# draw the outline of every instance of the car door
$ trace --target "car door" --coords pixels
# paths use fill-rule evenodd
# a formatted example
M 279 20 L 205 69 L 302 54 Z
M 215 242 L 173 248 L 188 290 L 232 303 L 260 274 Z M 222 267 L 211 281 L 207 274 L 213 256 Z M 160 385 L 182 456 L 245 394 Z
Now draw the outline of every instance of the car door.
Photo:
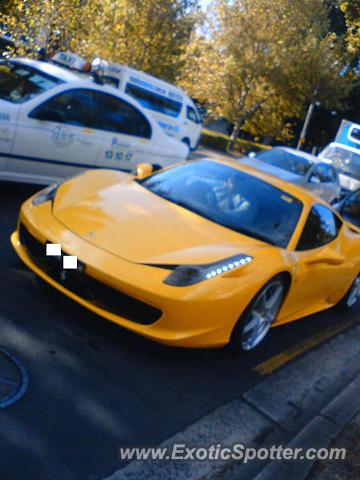
M 146 162 L 152 164 L 156 163 L 156 147 L 152 141 L 152 127 L 149 121 L 142 112 L 129 102 L 117 96 L 111 94 L 98 91 L 98 101 L 101 106 L 98 112 L 99 131 L 99 135 L 102 139 L 102 147 L 98 158 L 97 165 L 106 168 L 113 168 L 130 172 L 135 170 L 138 163 Z
M 17 174 L 24 179 L 48 182 L 72 175 L 82 170 L 94 167 L 101 147 L 101 138 L 96 135 L 97 117 L 97 98 L 92 89 L 84 88 L 67 88 L 42 101 L 25 103 L 22 107 L 19 116 L 17 130 L 12 152 L 12 158 L 9 164 L 9 169 L 13 174 Z
M 9 156 L 12 146 L 15 135 L 16 129 L 17 118 L 19 111 L 20 107 L 17 105 L 12 105 L 8 102 L 0 100 L 0 174 L 6 172 L 8 166 Z
M 330 202 L 338 198 L 339 193 L 338 190 L 337 177 L 336 170 L 331 166 L 324 163 L 316 163 L 309 173 L 308 178 L 308 183 L 307 187 L 315 193 L 320 196 L 326 201 Z
M 320 310 L 324 305 L 337 302 L 345 292 L 352 280 L 353 268 L 342 249 L 342 221 L 330 209 L 321 204 L 314 204 L 310 211 L 295 251 L 293 252 L 295 265 L 293 285 L 286 303 L 293 312 L 301 312 L 304 316 L 308 309 L 312 311 L 317 304 Z M 283 316 L 291 313 L 284 311 Z
M 323 164 L 325 167 L 324 171 L 326 175 L 324 181 L 324 198 L 330 203 L 336 202 L 340 198 L 341 194 L 341 189 L 336 169 L 332 165 Z

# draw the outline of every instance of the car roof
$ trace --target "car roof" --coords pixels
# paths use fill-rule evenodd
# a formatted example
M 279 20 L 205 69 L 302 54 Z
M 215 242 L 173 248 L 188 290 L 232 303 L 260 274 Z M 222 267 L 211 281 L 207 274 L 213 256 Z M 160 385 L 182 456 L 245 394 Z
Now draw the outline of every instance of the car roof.
M 284 147 L 278 146 L 280 147 L 274 147 L 273 151 L 274 150 L 283 150 L 296 156 L 304 158 L 312 162 L 312 163 L 317 162 L 319 161 L 318 157 L 307 152 L 306 152 L 289 147 Z
M 226 165 L 236 170 L 241 171 L 258 178 L 283 191 L 293 196 L 302 202 L 304 205 L 309 206 L 314 203 L 321 203 L 327 205 L 325 201 L 311 192 L 310 190 L 306 190 L 302 187 L 281 179 L 273 175 L 257 169 L 246 163 L 240 163 L 234 160 L 230 160 L 209 158 L 194 161 L 206 160 Z
M 298 182 L 302 179 L 306 180 L 306 177 L 296 173 L 288 171 L 284 169 L 263 161 L 260 157 L 251 158 L 247 157 L 239 158 L 239 163 L 246 164 L 259 170 L 263 171 L 276 177 L 285 180 L 289 182 L 294 182 L 294 181 Z
M 185 91 L 180 87 L 163 79 L 154 76 L 148 73 L 144 72 L 140 70 L 137 70 L 127 65 L 123 64 L 117 64 L 109 63 L 109 66 L 113 66 L 118 68 L 122 71 L 132 75 L 140 77 L 145 80 L 149 81 L 155 84 L 155 85 L 159 85 L 163 86 L 167 88 L 172 88 L 173 90 L 186 95 Z
M 80 73 L 76 73 L 69 70 L 61 67 L 52 63 L 42 61 L 23 58 L 11 58 L 10 61 L 23 64 L 29 66 L 38 70 L 46 74 L 48 74 L 60 79 L 61 80 L 66 83 L 70 83 L 81 79 L 85 80 L 85 75 Z M 92 80 L 88 77 L 89 81 Z

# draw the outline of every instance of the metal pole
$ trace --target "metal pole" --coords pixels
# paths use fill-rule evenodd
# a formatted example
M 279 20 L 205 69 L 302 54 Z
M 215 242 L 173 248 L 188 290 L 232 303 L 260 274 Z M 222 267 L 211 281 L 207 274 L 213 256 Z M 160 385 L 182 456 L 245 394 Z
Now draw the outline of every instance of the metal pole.
M 297 149 L 301 150 L 301 148 L 305 143 L 307 131 L 310 123 L 313 112 L 315 107 L 315 103 L 313 101 L 309 106 L 305 120 L 303 126 L 298 142 L 297 147 Z

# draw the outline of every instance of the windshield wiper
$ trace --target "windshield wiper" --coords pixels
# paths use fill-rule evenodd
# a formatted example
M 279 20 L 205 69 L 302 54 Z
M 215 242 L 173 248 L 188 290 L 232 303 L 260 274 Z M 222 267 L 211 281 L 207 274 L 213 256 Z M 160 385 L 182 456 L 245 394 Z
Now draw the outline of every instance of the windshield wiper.
M 239 233 L 243 234 L 250 237 L 264 242 L 270 244 L 274 246 L 278 246 L 277 243 L 265 236 L 256 232 L 251 231 L 246 229 L 242 229 L 238 228 L 239 229 L 233 229 Z M 227 227 L 230 228 L 232 227 Z

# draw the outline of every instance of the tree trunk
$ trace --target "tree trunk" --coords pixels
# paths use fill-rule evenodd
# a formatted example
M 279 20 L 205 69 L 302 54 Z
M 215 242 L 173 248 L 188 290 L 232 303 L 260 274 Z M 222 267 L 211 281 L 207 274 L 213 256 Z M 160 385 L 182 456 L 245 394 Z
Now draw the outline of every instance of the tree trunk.
M 244 123 L 244 118 L 242 117 L 238 119 L 235 124 L 230 138 L 229 151 L 233 151 L 240 132 L 240 130 Z
M 262 100 L 255 104 L 252 109 L 251 109 L 244 115 L 237 120 L 234 126 L 234 128 L 230 138 L 229 151 L 233 151 L 234 148 L 239 135 L 240 130 L 246 121 L 252 117 L 259 109 L 265 101 L 266 100 Z

